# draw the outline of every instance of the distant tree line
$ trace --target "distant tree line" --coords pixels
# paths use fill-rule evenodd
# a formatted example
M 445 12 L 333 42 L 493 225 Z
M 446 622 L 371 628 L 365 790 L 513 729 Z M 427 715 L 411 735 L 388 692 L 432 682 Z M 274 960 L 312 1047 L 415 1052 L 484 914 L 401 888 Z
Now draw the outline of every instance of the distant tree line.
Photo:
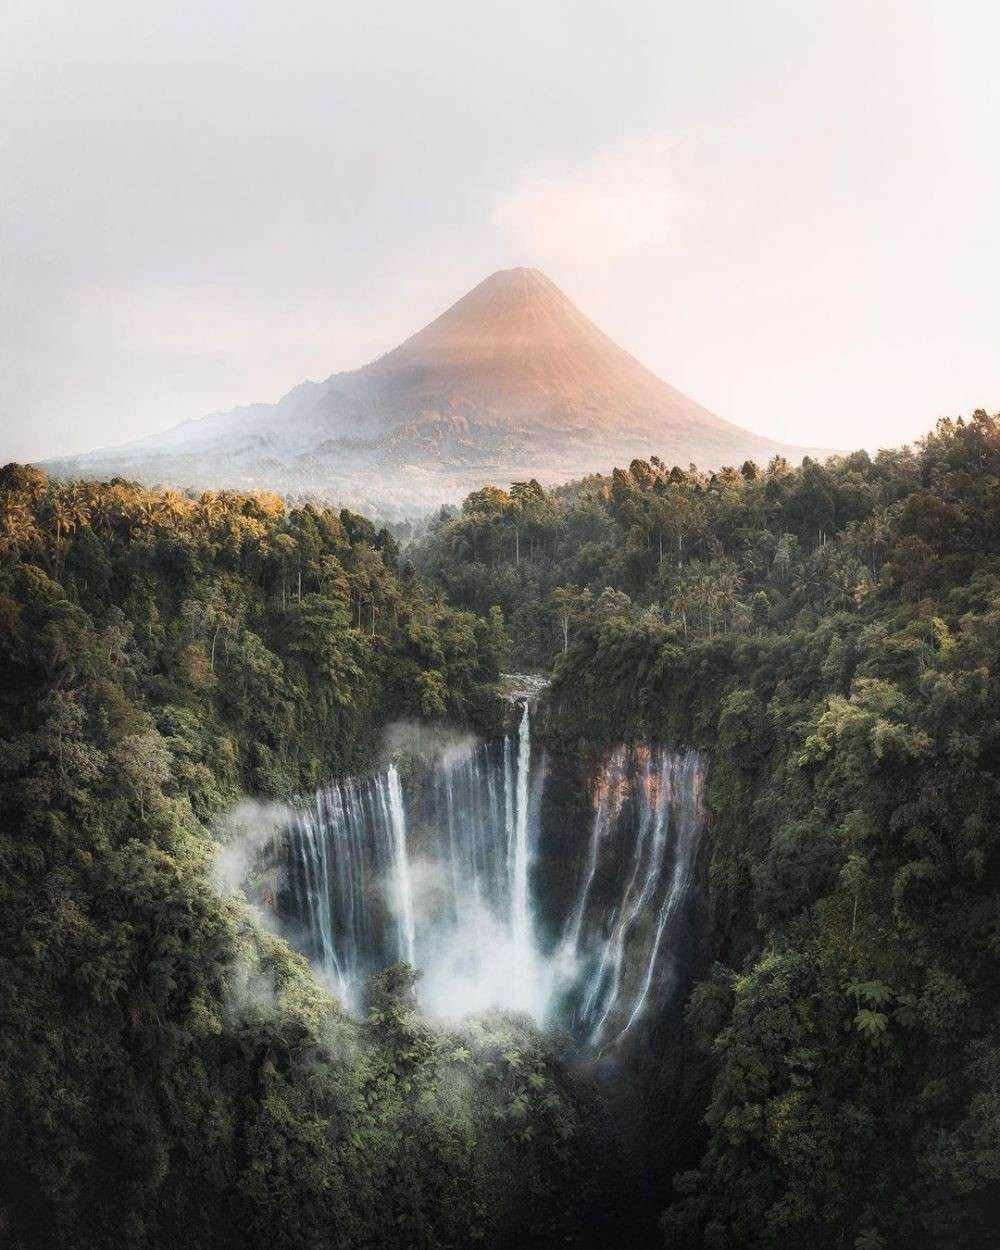
M 979 412 L 966 424 L 946 421 L 926 440 L 922 453 L 911 449 L 836 457 L 822 465 L 807 457 L 797 470 L 777 456 L 763 469 L 752 462 L 706 474 L 695 469 L 668 468 L 656 457 L 547 492 L 536 482 L 516 483 L 509 492 L 490 486 L 467 497 L 460 510 L 442 510 L 413 557 L 455 603 L 483 612 L 500 605 L 511 630 L 518 661 L 543 666 L 568 647 L 571 632 L 586 622 L 621 614 L 623 608 L 677 625 L 686 638 L 752 634 L 829 611 L 857 609 L 874 589 L 888 560 L 921 561 L 937 528 L 951 529 L 954 545 L 975 545 L 982 538 L 968 518 L 953 515 L 935 495 L 925 467 L 926 456 L 960 429 L 982 441 L 992 419 Z M 890 550 L 890 538 L 906 536 L 906 545 Z

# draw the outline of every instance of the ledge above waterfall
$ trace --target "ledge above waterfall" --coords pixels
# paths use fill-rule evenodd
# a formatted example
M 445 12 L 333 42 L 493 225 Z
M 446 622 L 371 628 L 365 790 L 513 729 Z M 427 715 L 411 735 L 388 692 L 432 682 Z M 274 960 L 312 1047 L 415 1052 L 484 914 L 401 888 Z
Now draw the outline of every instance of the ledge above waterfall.
M 532 704 L 540 697 L 549 685 L 549 678 L 543 674 L 531 674 L 505 673 L 500 676 L 500 687 L 502 695 L 509 701 L 517 703 L 527 701 Z

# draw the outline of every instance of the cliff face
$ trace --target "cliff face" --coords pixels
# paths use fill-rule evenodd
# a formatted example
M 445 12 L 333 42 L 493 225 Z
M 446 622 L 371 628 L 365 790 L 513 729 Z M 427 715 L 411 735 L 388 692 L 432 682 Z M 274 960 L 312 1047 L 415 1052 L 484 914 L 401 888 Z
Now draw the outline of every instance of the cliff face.
M 667 462 L 711 467 L 752 457 L 764 461 L 777 452 L 796 460 L 802 453 L 725 422 L 657 377 L 600 331 L 546 276 L 531 268 L 495 272 L 406 342 L 363 368 L 297 387 L 274 405 L 262 404 L 181 424 L 164 434 L 53 466 L 68 472 L 123 473 L 142 479 L 201 486 L 225 485 L 320 491 L 352 502 L 409 506 L 455 498 L 490 481 L 500 484 L 532 476 L 548 484 L 656 454 Z
M 682 999 L 704 950 L 699 859 L 707 827 L 702 756 L 656 744 L 622 745 L 591 759 L 532 746 L 530 708 L 522 703 L 519 726 L 501 740 L 442 743 L 437 759 L 404 759 L 366 777 L 332 783 L 303 805 L 258 866 L 268 907 L 344 1003 L 360 1003 L 366 978 L 402 959 L 420 970 L 422 1004 L 435 1017 L 454 1018 L 498 1007 L 518 1011 L 570 1033 L 581 1054 L 625 1056 L 644 1049 Z

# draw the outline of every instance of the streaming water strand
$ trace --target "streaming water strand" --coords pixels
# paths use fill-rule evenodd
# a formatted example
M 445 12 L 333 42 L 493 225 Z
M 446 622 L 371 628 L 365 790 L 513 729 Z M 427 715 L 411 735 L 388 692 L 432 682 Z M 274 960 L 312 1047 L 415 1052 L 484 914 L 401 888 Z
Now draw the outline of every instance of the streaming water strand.
M 571 857 L 576 873 L 561 916 L 536 896 L 535 861 L 548 844 L 542 820 L 547 754 L 532 747 L 529 700 L 520 705 L 517 729 L 501 741 L 448 749 L 434 765 L 404 780 L 395 764 L 368 779 L 344 781 L 325 788 L 302 808 L 288 839 L 288 906 L 303 948 L 343 1002 L 356 1007 L 365 977 L 399 959 L 420 969 L 424 1004 L 441 1015 L 497 1006 L 530 1012 L 540 1023 L 562 1023 L 587 1047 L 603 1051 L 630 1035 L 671 973 L 677 935 L 693 888 L 698 845 L 703 826 L 702 763 L 696 751 L 680 753 L 661 747 L 618 747 L 594 771 L 588 783 L 594 812 Z M 559 821 L 559 813 L 546 809 L 549 821 Z

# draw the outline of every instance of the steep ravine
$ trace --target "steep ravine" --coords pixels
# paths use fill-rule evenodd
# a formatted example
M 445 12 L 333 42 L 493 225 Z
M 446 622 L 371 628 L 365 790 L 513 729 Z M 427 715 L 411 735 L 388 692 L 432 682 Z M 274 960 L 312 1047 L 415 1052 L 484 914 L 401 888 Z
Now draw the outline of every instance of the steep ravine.
M 622 1232 L 652 1237 L 675 1171 L 694 1163 L 701 1143 L 698 1121 L 705 1099 L 702 1063 L 688 1044 L 681 1011 L 692 979 L 705 971 L 711 944 L 706 922 L 704 867 L 708 825 L 705 795 L 706 760 L 696 752 L 653 743 L 624 744 L 588 753 L 568 751 L 533 733 L 533 695 L 514 698 L 505 737 L 493 741 L 422 739 L 417 735 L 379 772 L 330 784 L 305 801 L 270 851 L 260 887 L 286 936 L 308 956 L 317 972 L 347 1005 L 361 1007 L 366 977 L 402 959 L 419 969 L 419 997 L 428 1015 L 450 1020 L 497 1007 L 528 1015 L 538 1026 L 564 1036 L 566 1053 L 608 1139 L 616 1142 L 615 1159 L 594 1160 L 595 1245 L 616 1245 Z

